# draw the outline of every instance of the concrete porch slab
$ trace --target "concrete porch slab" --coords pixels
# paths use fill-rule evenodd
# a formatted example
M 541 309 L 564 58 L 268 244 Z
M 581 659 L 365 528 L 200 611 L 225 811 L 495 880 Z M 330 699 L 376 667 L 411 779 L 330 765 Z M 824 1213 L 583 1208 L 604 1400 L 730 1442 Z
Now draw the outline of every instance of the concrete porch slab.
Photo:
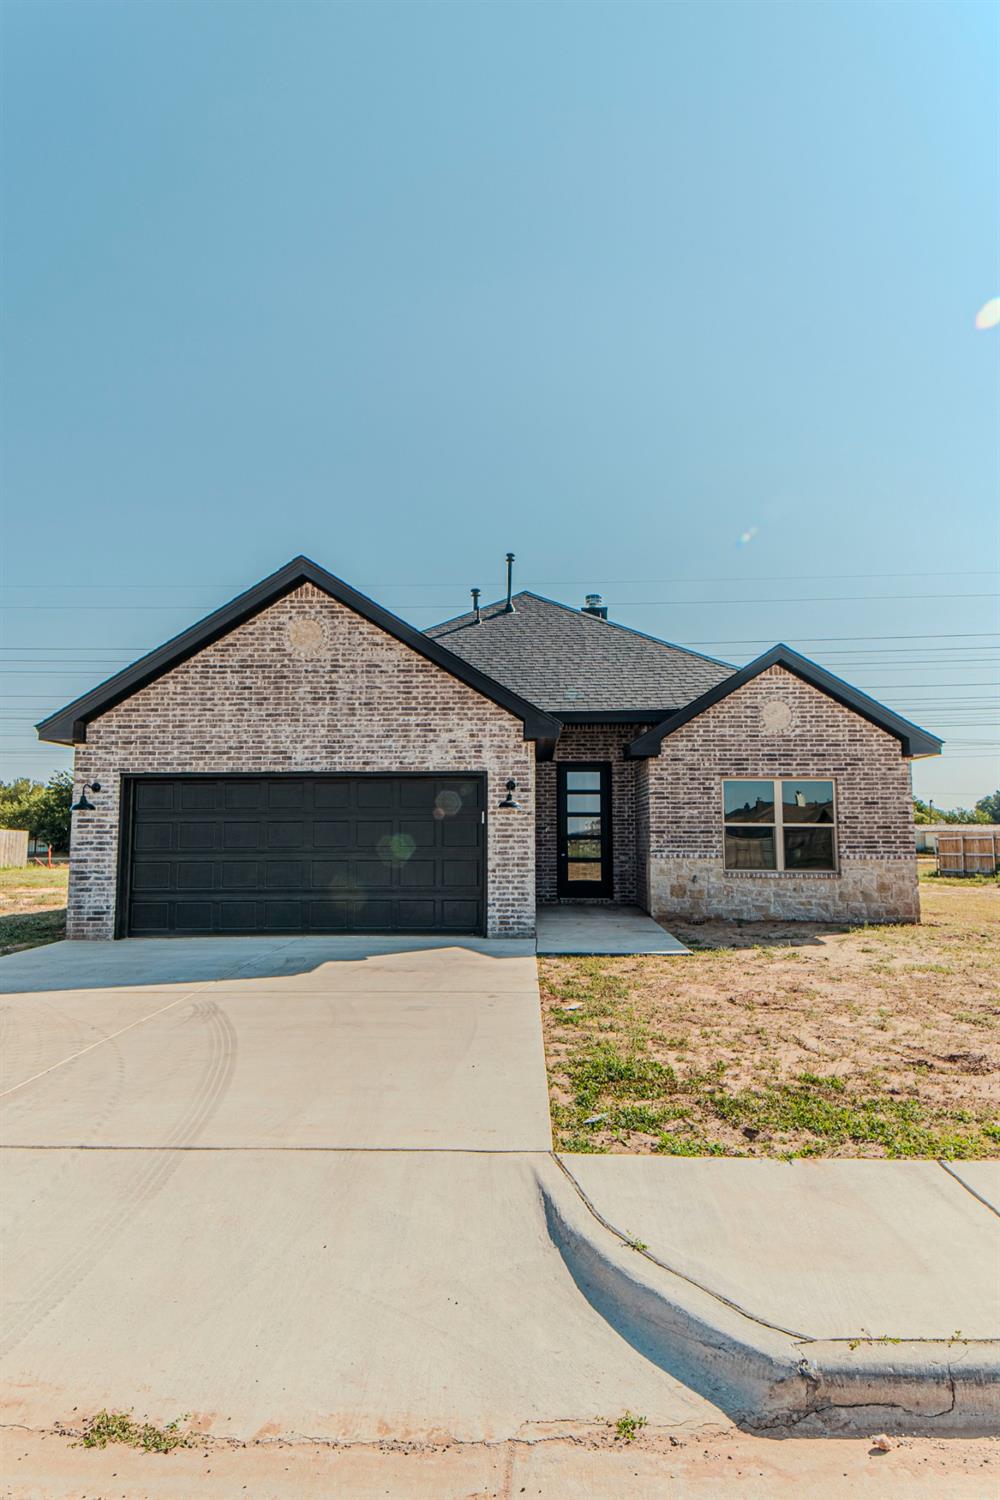
M 637 906 L 546 905 L 536 909 L 537 951 L 540 956 L 577 955 L 683 955 L 690 951 Z

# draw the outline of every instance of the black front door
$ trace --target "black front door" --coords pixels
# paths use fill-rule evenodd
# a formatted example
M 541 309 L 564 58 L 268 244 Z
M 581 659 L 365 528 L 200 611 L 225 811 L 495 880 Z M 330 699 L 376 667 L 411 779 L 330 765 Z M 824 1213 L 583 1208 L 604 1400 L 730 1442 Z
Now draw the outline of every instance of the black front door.
M 611 821 L 611 787 L 610 766 L 606 763 L 559 763 L 557 767 L 558 875 L 557 887 L 560 897 L 611 897 L 613 892 Z

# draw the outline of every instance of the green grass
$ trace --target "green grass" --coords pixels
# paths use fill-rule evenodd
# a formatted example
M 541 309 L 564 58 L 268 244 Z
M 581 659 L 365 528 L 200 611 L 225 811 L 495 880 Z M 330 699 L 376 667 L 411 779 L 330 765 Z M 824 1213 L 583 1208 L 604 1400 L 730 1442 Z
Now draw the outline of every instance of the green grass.
M 0 956 L 6 950 L 21 946 L 38 946 L 62 940 L 65 935 L 66 912 L 64 908 L 34 913 L 20 913 L 0 915 Z
M 962 875 L 946 874 L 941 874 L 935 869 L 928 869 L 920 868 L 918 872 L 920 882 L 930 883 L 936 886 L 966 887 L 971 886 L 985 886 L 1000 887 L 1000 873 L 991 874 L 979 873 Z
M 38 946 L 62 939 L 65 935 L 65 908 L 64 904 L 68 878 L 68 866 L 40 867 L 30 865 L 26 867 L 0 867 L 0 955 L 13 948 Z M 21 906 L 43 906 L 49 909 L 36 911 L 16 911 L 5 909 L 14 904 Z
M 137 1423 L 130 1413 L 102 1410 L 85 1422 L 80 1445 L 89 1448 L 105 1448 L 110 1444 L 121 1444 L 147 1452 L 168 1453 L 178 1448 L 193 1446 L 196 1440 L 192 1433 L 180 1431 L 180 1418 L 161 1427 L 147 1422 Z
M 39 887 L 66 887 L 68 880 L 68 865 L 56 865 L 51 868 L 30 865 L 26 866 L 0 866 L 0 890 L 21 889 Z
M 607 1151 L 607 1136 L 627 1141 L 630 1131 L 658 1137 L 654 1149 L 658 1154 L 681 1156 L 740 1155 L 739 1148 L 712 1138 L 720 1124 L 749 1142 L 761 1138 L 773 1143 L 774 1153 L 787 1156 L 824 1154 L 839 1145 L 878 1146 L 886 1158 L 974 1158 L 994 1155 L 1000 1127 L 980 1122 L 964 1109 L 933 1115 L 917 1100 L 878 1092 L 879 1079 L 873 1075 L 856 1079 L 853 1091 L 840 1076 L 803 1072 L 791 1080 L 754 1088 L 726 1089 L 724 1063 L 684 1075 L 640 1051 L 624 1052 L 609 1042 L 597 1042 L 570 1059 L 566 1070 L 573 1092 L 573 1102 L 552 1104 L 558 1148 L 565 1151 Z

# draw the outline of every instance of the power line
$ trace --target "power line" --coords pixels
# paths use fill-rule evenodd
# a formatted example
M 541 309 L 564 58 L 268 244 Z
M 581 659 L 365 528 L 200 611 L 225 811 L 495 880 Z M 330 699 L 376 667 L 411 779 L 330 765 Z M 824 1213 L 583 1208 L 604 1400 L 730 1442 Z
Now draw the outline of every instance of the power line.
M 750 578 L 729 575 L 700 578 L 685 576 L 633 579 L 611 579 L 600 575 L 584 579 L 533 579 L 528 582 L 534 587 L 592 587 L 596 581 L 604 586 L 667 585 L 679 584 L 784 582 L 802 579 L 810 581 L 959 576 L 997 576 L 997 569 L 960 569 L 952 570 L 937 569 L 921 571 L 873 573 L 808 575 L 799 573 L 780 575 L 760 575 Z M 246 582 L 179 582 L 175 580 L 162 582 L 85 582 L 54 583 L 47 580 L 43 586 L 35 583 L 3 583 L 0 588 L 37 590 L 42 586 L 48 589 L 131 588 L 231 588 L 246 590 Z M 385 590 L 416 587 L 448 589 L 466 587 L 462 582 L 431 582 L 411 580 L 403 582 L 360 582 L 356 587 Z
M 867 603 L 895 600 L 926 601 L 948 599 L 975 600 L 1000 598 L 998 593 L 967 593 L 934 593 L 857 596 L 782 596 L 746 599 L 644 600 L 608 601 L 608 607 L 739 607 L 751 605 L 799 603 L 812 604 L 831 602 Z M 6 612 L 80 611 L 84 610 L 112 612 L 159 611 L 176 611 L 184 607 L 176 604 L 82 605 L 2 605 L 0 609 Z M 400 605 L 401 609 L 447 611 L 456 607 L 453 603 L 445 604 L 416 603 Z
M 856 636 L 819 637 L 789 637 L 789 643 L 807 644 L 811 645 L 829 642 L 852 641 L 893 640 L 1000 639 L 1000 630 L 973 632 L 927 633 L 900 635 L 875 634 Z M 0 650 L 36 651 L 67 650 L 113 651 L 124 653 L 146 653 L 159 648 L 155 645 L 117 647 L 109 645 L 87 645 L 57 643 L 44 646 L 18 646 L 0 647 Z M 748 639 L 729 638 L 724 640 L 673 643 L 683 646 L 712 645 L 771 645 L 775 643 L 773 637 Z M 948 648 L 926 648 L 932 650 L 967 649 L 961 647 Z M 888 648 L 884 649 L 917 650 L 922 648 Z M 991 649 L 986 647 L 975 647 L 970 649 Z

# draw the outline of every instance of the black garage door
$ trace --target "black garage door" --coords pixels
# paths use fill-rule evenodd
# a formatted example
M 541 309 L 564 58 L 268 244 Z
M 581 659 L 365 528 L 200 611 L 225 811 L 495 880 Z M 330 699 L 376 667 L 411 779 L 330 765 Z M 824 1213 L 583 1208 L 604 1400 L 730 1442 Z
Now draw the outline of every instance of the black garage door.
M 127 783 L 126 838 L 122 856 L 127 874 L 122 901 L 122 931 L 133 936 L 276 933 L 483 932 L 485 923 L 484 779 L 480 776 L 283 776 L 134 778 Z

